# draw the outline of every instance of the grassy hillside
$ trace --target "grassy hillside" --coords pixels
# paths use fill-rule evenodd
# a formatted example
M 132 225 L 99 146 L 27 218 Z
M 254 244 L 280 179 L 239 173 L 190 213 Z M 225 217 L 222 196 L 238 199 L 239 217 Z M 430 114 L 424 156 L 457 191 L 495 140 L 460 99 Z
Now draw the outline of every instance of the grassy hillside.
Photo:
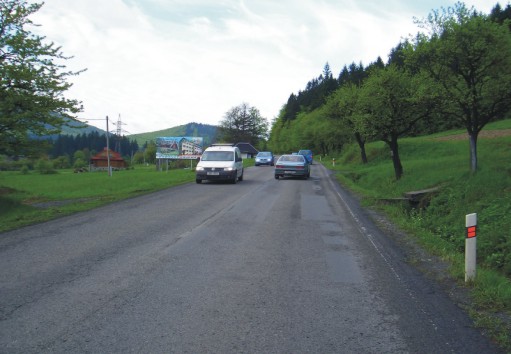
M 204 146 L 207 146 L 216 140 L 217 128 L 218 127 L 211 125 L 196 123 L 188 123 L 188 124 L 162 130 L 151 132 L 136 134 L 129 135 L 128 138 L 136 140 L 139 146 L 143 146 L 146 142 L 155 141 L 159 137 L 168 137 L 191 136 L 204 137 Z
M 332 156 L 323 157 L 323 163 L 336 172 L 339 181 L 361 196 L 362 204 L 384 211 L 387 216 L 427 249 L 452 264 L 451 273 L 463 285 L 464 278 L 465 215 L 476 212 L 478 219 L 477 256 L 478 271 L 472 293 L 477 305 L 477 311 L 504 312 L 511 314 L 511 119 L 488 124 L 478 137 L 478 173 L 470 174 L 468 138 L 464 130 L 451 131 L 424 137 L 404 138 L 399 141 L 399 150 L 404 170 L 404 176 L 396 182 L 388 146 L 381 142 L 367 144 L 369 163 L 362 165 L 358 146 L 352 145 L 335 157 L 335 166 L 332 166 Z M 406 201 L 400 200 L 405 192 L 427 189 L 437 187 L 439 191 L 431 195 L 426 208 L 414 208 Z M 503 324 L 498 320 L 490 319 L 499 340 L 511 348 L 511 323 Z M 477 317 L 479 322 L 489 318 L 486 313 Z
M 399 181 L 395 180 L 388 147 L 379 141 L 367 145 L 369 164 L 361 165 L 357 146 L 352 146 L 336 158 L 336 165 L 333 169 L 337 171 L 339 179 L 345 184 L 365 197 L 365 203 L 381 206 L 390 199 L 402 197 L 405 192 L 437 187 L 440 191 L 430 197 L 429 208 L 406 210 L 414 225 L 434 234 L 440 240 L 445 240 L 452 249 L 462 251 L 464 247 L 465 214 L 478 213 L 480 235 L 484 235 L 478 242 L 478 256 L 481 264 L 498 270 L 507 276 L 511 276 L 511 235 L 501 230 L 511 230 L 511 119 L 487 125 L 478 138 L 478 154 L 479 170 L 475 175 L 470 174 L 469 159 L 469 143 L 464 131 L 452 131 L 425 137 L 401 139 L 399 143 L 404 175 Z M 385 207 L 395 214 L 404 212 L 398 208 Z

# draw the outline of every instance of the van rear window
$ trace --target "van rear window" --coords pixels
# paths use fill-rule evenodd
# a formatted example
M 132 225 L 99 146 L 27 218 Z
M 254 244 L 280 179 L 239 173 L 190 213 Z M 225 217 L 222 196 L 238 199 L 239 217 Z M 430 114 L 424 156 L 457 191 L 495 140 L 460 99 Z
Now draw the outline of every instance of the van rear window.
M 203 153 L 201 160 L 204 161 L 233 161 L 234 159 L 234 152 L 230 151 L 207 151 Z

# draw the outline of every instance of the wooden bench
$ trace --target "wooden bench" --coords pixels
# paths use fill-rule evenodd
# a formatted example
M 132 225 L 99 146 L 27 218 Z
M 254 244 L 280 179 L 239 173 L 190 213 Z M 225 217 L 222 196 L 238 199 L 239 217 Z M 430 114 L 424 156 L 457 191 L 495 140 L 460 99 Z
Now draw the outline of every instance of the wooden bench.
M 416 206 L 423 207 L 427 206 L 427 204 L 429 204 L 430 197 L 434 194 L 439 191 L 440 187 L 432 187 L 434 188 L 424 189 L 425 190 L 412 191 L 404 193 L 404 198 L 406 198 L 412 206 Z
M 426 207 L 429 202 L 431 196 L 435 193 L 439 191 L 440 187 L 433 187 L 433 188 L 403 193 L 403 197 L 385 198 L 380 200 L 387 203 L 406 203 L 413 207 L 417 207 L 421 208 Z

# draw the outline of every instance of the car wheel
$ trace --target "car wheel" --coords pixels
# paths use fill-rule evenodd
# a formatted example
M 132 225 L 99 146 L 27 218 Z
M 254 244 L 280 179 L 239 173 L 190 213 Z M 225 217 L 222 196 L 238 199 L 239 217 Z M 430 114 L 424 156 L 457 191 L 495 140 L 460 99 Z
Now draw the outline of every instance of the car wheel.
M 238 179 L 238 181 L 243 181 L 243 171 L 242 173 Z
M 196 179 L 196 183 L 199 184 L 203 183 L 202 182 L 202 180 L 200 179 Z
M 275 175 L 275 179 L 277 179 L 278 181 L 279 177 L 278 175 L 277 175 Z

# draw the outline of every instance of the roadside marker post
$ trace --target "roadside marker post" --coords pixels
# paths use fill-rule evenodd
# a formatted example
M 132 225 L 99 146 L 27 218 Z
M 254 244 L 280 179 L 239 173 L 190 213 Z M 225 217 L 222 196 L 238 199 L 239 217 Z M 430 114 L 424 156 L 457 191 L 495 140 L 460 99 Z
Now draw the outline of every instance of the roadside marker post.
M 465 282 L 475 279 L 476 275 L 476 242 L 477 220 L 477 213 L 466 215 L 466 227 L 465 252 Z
M 333 158 L 332 161 L 332 166 L 336 167 L 335 166 L 335 158 Z

